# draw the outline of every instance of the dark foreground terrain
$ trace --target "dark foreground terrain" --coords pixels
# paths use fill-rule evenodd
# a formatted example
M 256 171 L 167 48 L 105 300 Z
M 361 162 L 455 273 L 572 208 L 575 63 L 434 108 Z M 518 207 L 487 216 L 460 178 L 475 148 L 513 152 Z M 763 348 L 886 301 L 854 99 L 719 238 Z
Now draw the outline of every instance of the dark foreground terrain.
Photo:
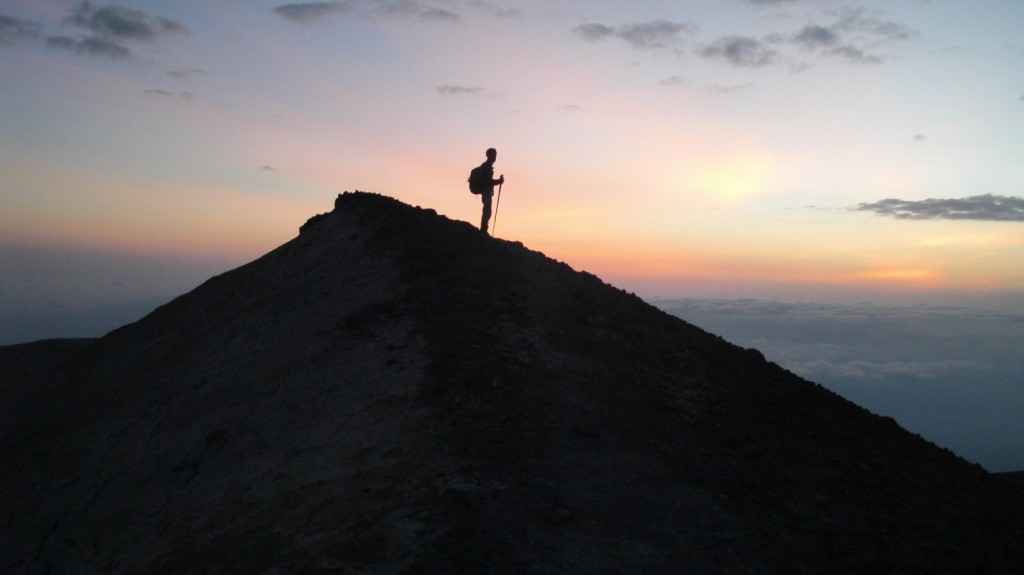
M 995 476 L 790 373 L 602 282 L 514 243 L 483 237 L 469 225 L 380 196 L 356 192 L 339 197 L 334 211 L 310 220 L 298 237 L 248 265 L 218 276 L 136 322 L 97 340 L 43 342 L 0 349 L 0 572 L 6 573 L 957 573 L 1024 573 L 1024 489 L 1017 478 Z

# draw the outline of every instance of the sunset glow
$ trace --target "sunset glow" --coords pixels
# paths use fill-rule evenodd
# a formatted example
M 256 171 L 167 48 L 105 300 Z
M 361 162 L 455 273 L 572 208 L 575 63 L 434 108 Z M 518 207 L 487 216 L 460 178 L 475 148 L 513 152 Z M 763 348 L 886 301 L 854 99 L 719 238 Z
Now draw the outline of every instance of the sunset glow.
M 305 218 L 330 209 L 337 193 L 356 189 L 384 194 L 477 225 L 481 205 L 466 189 L 465 178 L 491 145 L 500 151 L 495 171 L 506 175 L 496 233 L 650 296 L 733 293 L 757 296 L 764 285 L 796 285 L 825 299 L 838 285 L 868 297 L 888 290 L 1024 291 L 1024 212 L 1016 205 L 1024 191 L 1024 42 L 1019 32 L 1024 4 L 1006 0 L 963 9 L 957 2 L 756 1 L 637 3 L 601 8 L 589 3 L 430 1 L 248 2 L 242 7 L 130 0 L 129 11 L 104 11 L 102 3 L 20 0 L 0 8 L 0 67 L 6 84 L 0 103 L 0 241 L 20 245 L 38 243 L 193 257 L 216 255 L 239 265 L 294 237 Z

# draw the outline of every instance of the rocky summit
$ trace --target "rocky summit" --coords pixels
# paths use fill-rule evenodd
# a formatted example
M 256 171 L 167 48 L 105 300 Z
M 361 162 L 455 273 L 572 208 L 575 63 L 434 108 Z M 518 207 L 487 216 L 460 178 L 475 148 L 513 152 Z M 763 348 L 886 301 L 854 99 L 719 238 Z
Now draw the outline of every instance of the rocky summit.
M 136 322 L 95 340 L 51 341 L 0 348 L 0 572 L 22 574 L 63 573 L 573 573 L 879 573 L 1024 573 L 1024 490 L 1012 478 L 994 475 L 769 362 L 756 350 L 738 348 L 605 283 L 516 243 L 483 236 L 473 226 L 382 196 L 358 192 L 339 195 L 334 210 L 309 220 L 296 238 L 249 264 L 213 278 Z

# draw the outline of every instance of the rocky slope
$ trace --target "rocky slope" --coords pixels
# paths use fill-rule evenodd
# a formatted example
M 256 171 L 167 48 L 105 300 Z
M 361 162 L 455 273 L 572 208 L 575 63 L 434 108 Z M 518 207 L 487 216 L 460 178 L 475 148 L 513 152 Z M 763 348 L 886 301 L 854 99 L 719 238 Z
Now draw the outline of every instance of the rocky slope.
M 1024 573 L 1021 483 L 992 475 L 815 385 L 604 283 L 514 243 L 483 237 L 472 226 L 380 196 L 355 192 L 339 196 L 334 211 L 310 220 L 297 238 L 251 263 L 212 279 L 139 321 L 92 342 L 48 342 L 0 349 L 2 418 L 0 433 L 0 571 L 17 573 Z

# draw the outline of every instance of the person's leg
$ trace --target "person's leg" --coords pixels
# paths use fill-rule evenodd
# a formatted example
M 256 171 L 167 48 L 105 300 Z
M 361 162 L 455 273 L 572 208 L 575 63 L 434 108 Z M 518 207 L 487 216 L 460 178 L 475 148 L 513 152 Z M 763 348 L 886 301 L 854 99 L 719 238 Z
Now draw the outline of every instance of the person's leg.
M 492 195 L 488 194 L 482 194 L 481 199 L 483 204 L 483 208 L 480 228 L 482 232 L 487 233 L 489 222 L 492 212 Z

